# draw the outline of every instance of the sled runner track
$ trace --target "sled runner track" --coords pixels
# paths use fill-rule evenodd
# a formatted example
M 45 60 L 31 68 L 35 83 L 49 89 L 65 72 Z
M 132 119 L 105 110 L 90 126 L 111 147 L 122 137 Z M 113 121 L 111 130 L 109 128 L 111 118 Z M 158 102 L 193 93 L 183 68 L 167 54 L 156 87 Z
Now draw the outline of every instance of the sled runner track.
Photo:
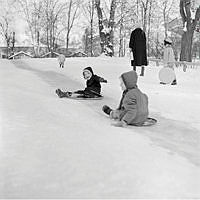
M 152 113 L 150 112 L 150 117 L 157 118 L 157 124 L 153 126 L 144 126 L 140 127 L 134 126 L 128 126 L 127 128 L 133 131 L 137 130 L 140 134 L 146 136 L 152 141 L 153 145 L 159 146 L 166 149 L 170 152 L 174 152 L 183 157 L 187 159 L 192 163 L 196 165 L 200 166 L 200 157 L 198 152 L 200 151 L 199 142 L 200 144 L 200 132 L 196 129 L 188 127 L 188 125 L 183 122 L 181 122 L 174 120 L 165 118 L 157 114 Z M 104 113 L 103 113 L 101 109 L 103 105 L 107 104 L 112 105 L 113 102 L 117 101 L 111 97 L 105 96 L 102 100 L 97 101 L 77 100 L 86 106 L 94 112 L 95 112 L 102 116 L 102 119 L 106 117 Z M 184 134 L 187 129 L 188 135 Z
M 131 127 L 131 129 L 133 129 L 137 128 L 137 132 L 138 132 L 151 140 L 153 145 L 159 146 L 168 150 L 170 154 L 171 153 L 174 153 L 179 155 L 185 158 L 195 165 L 200 166 L 200 145 L 199 147 L 200 141 L 200 132 L 198 129 L 190 127 L 189 125 L 183 122 L 181 122 L 177 120 L 168 119 L 153 113 L 152 112 L 152 116 L 159 120 L 155 126 L 145 127 Z
M 37 69 L 29 66 L 25 61 L 21 60 L 13 60 L 12 62 L 15 66 L 16 67 L 20 69 L 25 70 L 32 72 L 39 77 L 40 77 L 41 80 L 45 82 L 50 86 L 53 88 L 58 88 L 56 87 L 65 88 L 70 84 L 70 88 L 74 89 L 78 88 L 83 87 L 78 81 L 73 80 L 68 76 L 64 76 L 66 75 L 53 71 L 46 71 Z
M 68 99 L 77 100 L 87 101 L 98 100 L 103 100 L 104 97 L 103 96 L 101 97 L 92 98 L 78 97 L 67 97 L 66 100 Z

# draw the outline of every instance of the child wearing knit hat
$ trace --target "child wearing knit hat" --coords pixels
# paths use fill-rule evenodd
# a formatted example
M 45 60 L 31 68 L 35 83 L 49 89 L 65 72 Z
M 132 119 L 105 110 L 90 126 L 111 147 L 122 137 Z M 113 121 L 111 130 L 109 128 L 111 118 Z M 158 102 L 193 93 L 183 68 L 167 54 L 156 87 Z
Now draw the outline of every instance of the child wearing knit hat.
M 101 82 L 103 83 L 107 83 L 107 80 L 97 75 L 95 75 L 91 67 L 87 67 L 83 69 L 83 76 L 86 81 L 86 88 L 83 90 L 78 90 L 74 92 L 63 92 L 59 89 L 56 90 L 56 94 L 61 98 L 65 97 L 69 97 L 73 96 L 74 97 L 79 96 L 86 98 L 90 98 L 101 97 Z
M 102 109 L 106 114 L 110 116 L 110 118 L 116 120 L 114 124 L 113 125 L 115 126 L 124 127 L 128 125 L 134 125 L 139 126 L 141 125 L 147 120 L 149 112 L 148 109 L 148 99 L 147 95 L 143 93 L 138 89 L 137 85 L 137 81 L 138 77 L 136 72 L 134 70 L 127 72 L 123 73 L 120 77 L 120 85 L 123 92 L 122 95 L 119 106 L 116 110 L 113 110 L 106 105 L 104 105 Z

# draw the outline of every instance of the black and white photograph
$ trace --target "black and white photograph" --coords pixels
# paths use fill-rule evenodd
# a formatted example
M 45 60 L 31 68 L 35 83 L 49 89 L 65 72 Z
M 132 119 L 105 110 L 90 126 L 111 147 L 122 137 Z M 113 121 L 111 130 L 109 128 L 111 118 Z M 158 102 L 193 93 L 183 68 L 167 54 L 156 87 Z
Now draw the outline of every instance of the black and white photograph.
M 0 199 L 200 199 L 200 0 L 0 0 Z

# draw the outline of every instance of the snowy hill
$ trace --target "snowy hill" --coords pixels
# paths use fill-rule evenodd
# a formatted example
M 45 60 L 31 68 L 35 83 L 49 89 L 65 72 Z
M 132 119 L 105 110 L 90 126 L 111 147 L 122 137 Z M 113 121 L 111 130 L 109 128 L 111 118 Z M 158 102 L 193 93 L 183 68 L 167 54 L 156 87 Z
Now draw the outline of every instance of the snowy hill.
M 56 59 L 28 59 L 11 61 L 7 60 L 0 60 L 0 198 L 200 198 L 200 119 L 199 115 L 200 111 L 200 78 L 200 69 L 189 69 L 184 73 L 180 67 L 176 69 L 178 86 L 159 85 L 158 73 L 162 66 L 156 68 L 152 62 L 146 69 L 144 77 L 139 77 L 138 85 L 140 89 L 148 95 L 150 115 L 158 120 L 157 125 L 150 127 L 138 127 L 118 128 L 111 125 L 112 121 L 102 113 L 101 109 L 104 103 L 114 108 L 118 106 L 121 95 L 118 76 L 122 73 L 131 69 L 128 58 L 100 58 L 67 58 L 64 70 L 59 67 Z M 59 99 L 55 94 L 55 88 L 61 88 L 67 90 L 83 89 L 86 85 L 82 75 L 82 69 L 90 65 L 94 72 L 108 80 L 108 84 L 102 84 L 102 92 L 105 98 L 100 101 L 82 101 L 66 99 Z

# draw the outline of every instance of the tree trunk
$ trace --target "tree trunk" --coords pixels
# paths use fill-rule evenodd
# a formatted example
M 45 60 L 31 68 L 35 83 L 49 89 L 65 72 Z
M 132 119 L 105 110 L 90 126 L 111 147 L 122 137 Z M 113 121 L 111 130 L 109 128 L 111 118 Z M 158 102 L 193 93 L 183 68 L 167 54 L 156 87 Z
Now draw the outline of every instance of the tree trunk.
M 69 31 L 67 31 L 66 42 L 66 50 L 68 53 L 69 45 Z
M 150 39 L 151 25 L 152 10 L 152 2 L 153 4 L 152 0 L 150 0 L 149 10 L 148 23 L 147 38 L 147 53 L 148 55 L 146 56 L 150 56 Z
M 116 0 L 112 0 L 111 5 L 110 12 L 110 16 L 109 23 L 108 25 L 110 29 L 110 33 L 109 37 L 108 46 L 111 50 L 112 52 L 112 57 L 114 54 L 114 29 L 115 21 L 114 23 L 115 18 L 116 2 Z
M 94 23 L 93 25 L 94 21 L 94 12 L 95 8 L 94 4 L 94 0 L 92 0 L 91 8 L 90 23 L 90 33 L 91 31 L 90 36 L 90 41 L 91 45 L 90 52 L 90 56 L 93 57 L 93 36 L 94 38 L 93 34 L 93 31 L 94 27 L 93 29 Z
M 100 7 L 100 0 L 95 0 L 95 3 L 97 11 L 98 18 L 99 30 L 100 39 L 101 53 L 103 53 L 105 49 L 105 42 L 106 38 L 105 40 L 105 35 L 102 31 L 104 27 L 103 26 L 103 16 L 102 11 Z
M 110 18 L 108 23 L 108 27 L 104 27 L 103 21 L 103 17 L 102 10 L 100 6 L 100 0 L 95 0 L 95 4 L 97 11 L 99 27 L 100 43 L 101 49 L 101 53 L 105 53 L 106 55 L 113 56 L 114 54 L 114 43 L 113 45 L 114 39 L 114 22 L 115 14 L 116 4 L 116 0 L 112 0 L 111 4 L 110 13 Z M 104 32 L 105 28 L 107 28 L 108 32 Z
M 121 8 L 120 11 L 120 16 L 121 20 L 120 18 L 119 29 L 119 55 L 118 53 L 119 57 L 123 57 L 124 55 L 124 15 L 125 7 L 125 3 L 126 2 L 122 1 L 120 7 Z
M 93 57 L 93 16 L 92 16 L 90 24 L 90 47 L 91 45 L 90 50 L 90 56 Z
M 119 40 L 119 57 L 122 57 L 123 55 L 123 36 L 122 32 L 123 26 L 122 22 L 120 23 L 120 27 Z
M 68 53 L 69 43 L 69 38 L 70 26 L 71 14 L 72 4 L 72 0 L 70 0 L 69 5 L 67 16 L 68 17 L 67 20 L 67 27 L 66 42 L 66 50 Z
M 186 61 L 191 62 L 192 60 L 192 50 L 193 36 L 195 28 L 197 24 L 197 22 L 200 18 L 200 7 L 196 9 L 195 19 L 192 19 L 191 16 L 191 0 L 180 0 L 180 12 L 182 19 L 184 25 L 187 24 L 187 30 L 183 33 L 181 43 L 181 48 L 180 61 Z
M 194 30 L 191 27 L 189 31 L 188 29 L 186 33 L 185 31 L 182 36 L 181 43 L 181 48 L 180 61 L 185 61 L 192 62 L 192 43 Z

